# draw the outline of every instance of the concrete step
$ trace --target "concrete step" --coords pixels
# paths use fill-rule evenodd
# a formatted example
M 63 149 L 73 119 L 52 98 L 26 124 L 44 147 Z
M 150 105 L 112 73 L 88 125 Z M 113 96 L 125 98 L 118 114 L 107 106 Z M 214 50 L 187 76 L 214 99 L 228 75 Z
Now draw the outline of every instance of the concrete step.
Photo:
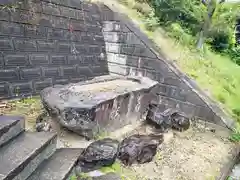
M 73 173 L 74 167 L 76 163 L 78 158 L 83 150 L 84 149 L 74 148 L 64 148 L 60 149 L 56 149 L 58 150 L 52 155 L 52 157 L 42 163 L 36 170 L 27 180 L 66 180 Z
M 18 116 L 9 116 L 1 115 L 0 118 L 0 147 L 1 147 L 5 144 L 10 140 L 18 135 L 22 132 L 24 131 L 24 127 L 25 123 L 24 117 Z
M 0 149 L 0 180 L 24 180 L 28 178 L 44 160 L 48 158 L 55 152 L 56 148 L 56 142 L 57 138 L 56 134 L 43 132 L 44 133 L 36 133 L 26 132 L 21 134 L 5 145 Z

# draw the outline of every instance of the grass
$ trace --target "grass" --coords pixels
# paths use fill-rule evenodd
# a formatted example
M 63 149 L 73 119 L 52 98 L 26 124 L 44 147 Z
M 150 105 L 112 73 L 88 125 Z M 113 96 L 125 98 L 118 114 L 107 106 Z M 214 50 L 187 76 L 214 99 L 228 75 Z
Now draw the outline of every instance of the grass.
M 194 79 L 205 92 L 219 103 L 225 111 L 229 114 L 239 123 L 240 121 L 240 93 L 237 92 L 240 88 L 240 67 L 231 61 L 230 57 L 222 56 L 221 54 L 217 54 L 209 50 L 209 48 L 205 48 L 204 52 L 197 51 L 195 47 L 191 45 L 187 41 L 192 41 L 191 37 L 186 33 L 181 35 L 186 38 L 182 40 L 179 38 L 173 38 L 175 32 L 168 33 L 165 29 L 154 22 L 150 22 L 151 25 L 149 29 L 149 19 L 146 18 L 145 14 L 152 11 L 147 4 L 141 3 L 141 7 L 147 7 L 146 10 L 148 12 L 142 12 L 144 8 L 139 8 L 139 3 L 135 0 L 118 0 L 113 4 L 118 8 L 120 12 L 125 12 L 156 45 L 159 46 L 163 54 L 169 59 L 174 60 L 174 63 L 184 72 L 189 76 Z M 109 2 L 103 1 L 107 4 Z

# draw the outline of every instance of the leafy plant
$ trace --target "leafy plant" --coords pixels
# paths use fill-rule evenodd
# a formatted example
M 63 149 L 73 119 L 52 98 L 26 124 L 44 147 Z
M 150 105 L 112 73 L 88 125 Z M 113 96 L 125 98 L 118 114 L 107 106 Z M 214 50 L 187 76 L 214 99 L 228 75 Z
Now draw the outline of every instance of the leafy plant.
M 236 132 L 232 133 L 232 134 L 229 139 L 233 142 L 240 142 L 240 133 L 239 132 Z

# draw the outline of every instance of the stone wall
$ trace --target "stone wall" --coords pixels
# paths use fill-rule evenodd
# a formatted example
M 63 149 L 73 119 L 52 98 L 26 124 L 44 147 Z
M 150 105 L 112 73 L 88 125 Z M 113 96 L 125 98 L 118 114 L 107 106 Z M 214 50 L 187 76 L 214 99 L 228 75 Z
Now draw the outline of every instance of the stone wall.
M 187 77 L 183 74 L 171 63 L 161 56 L 160 52 L 153 44 L 128 18 L 123 15 L 118 13 L 113 7 L 109 8 L 107 6 L 84 2 L 77 0 L 54 0 L 50 1 L 44 0 L 25 0 L 26 2 L 19 5 L 15 11 L 1 10 L 0 15 L 0 48 L 2 53 L 0 57 L 0 96 L 4 97 L 13 97 L 17 95 L 36 94 L 45 87 L 61 83 L 61 84 L 89 79 L 101 75 L 107 74 L 130 75 L 128 74 L 147 76 L 159 82 L 159 86 L 156 95 L 155 103 L 160 104 L 159 108 L 175 107 L 180 109 L 189 115 L 191 115 L 229 127 L 233 127 L 233 121 L 226 116 L 218 106 L 213 102 Z

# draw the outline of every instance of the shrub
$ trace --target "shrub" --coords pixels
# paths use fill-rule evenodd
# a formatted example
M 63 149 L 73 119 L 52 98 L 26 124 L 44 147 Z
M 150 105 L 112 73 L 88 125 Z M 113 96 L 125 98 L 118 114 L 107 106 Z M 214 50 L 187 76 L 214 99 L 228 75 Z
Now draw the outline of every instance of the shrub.
M 151 3 L 155 10 L 156 15 L 163 24 L 166 25 L 174 23 L 177 23 L 183 27 L 184 31 L 188 33 L 193 36 L 197 36 L 200 31 L 205 19 L 204 17 L 207 15 L 207 8 L 198 0 L 170 0 L 166 1 L 160 0 L 151 0 Z M 240 3 L 232 4 L 234 3 L 224 3 L 217 6 L 216 10 L 212 18 L 211 26 L 208 33 L 207 40 L 214 50 L 222 52 L 233 47 L 235 43 L 234 30 L 237 18 L 239 13 Z

